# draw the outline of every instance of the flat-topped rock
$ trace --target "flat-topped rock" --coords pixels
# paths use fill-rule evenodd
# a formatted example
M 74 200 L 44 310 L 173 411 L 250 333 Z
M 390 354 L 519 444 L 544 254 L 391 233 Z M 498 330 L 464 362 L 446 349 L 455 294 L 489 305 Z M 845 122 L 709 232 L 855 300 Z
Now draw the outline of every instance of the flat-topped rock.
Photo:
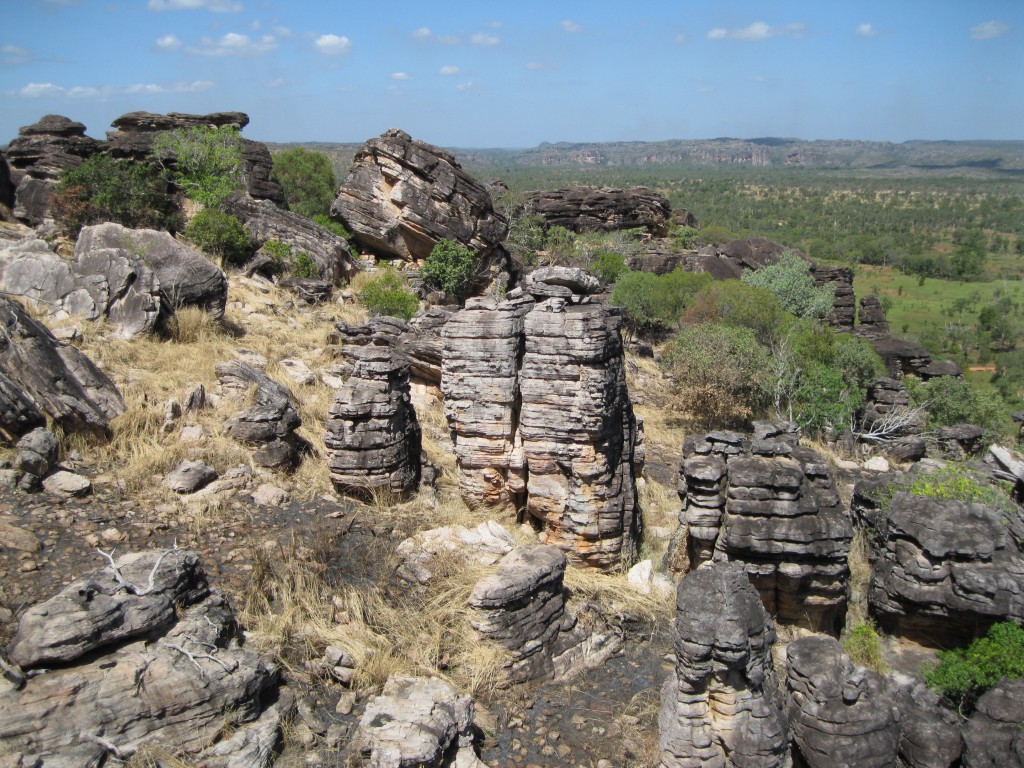
M 643 227 L 655 234 L 665 236 L 672 212 L 670 204 L 664 196 L 647 187 L 617 188 L 580 186 L 533 193 L 527 196 L 524 204 L 527 211 L 543 218 L 547 227 L 560 226 L 578 233 L 589 231 L 611 231 Z

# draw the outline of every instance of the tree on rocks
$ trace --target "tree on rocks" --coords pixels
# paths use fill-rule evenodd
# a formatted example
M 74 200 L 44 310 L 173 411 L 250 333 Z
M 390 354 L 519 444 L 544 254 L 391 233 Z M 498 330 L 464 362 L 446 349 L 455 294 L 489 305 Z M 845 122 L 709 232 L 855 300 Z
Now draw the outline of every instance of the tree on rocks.
M 237 129 L 227 126 L 216 127 L 194 126 L 160 133 L 152 144 L 151 157 L 162 167 L 169 172 L 170 180 L 190 198 L 207 207 L 217 207 L 231 195 L 242 187 L 242 165 L 244 153 L 243 141 Z
M 300 147 L 296 147 L 275 155 L 273 162 L 273 177 L 282 185 L 288 209 L 309 219 L 327 214 L 333 201 L 336 184 L 333 170 L 329 159 L 326 155 Z
M 464 297 L 465 292 L 477 269 L 478 261 L 476 254 L 470 249 L 450 239 L 443 238 L 436 244 L 427 258 L 421 273 L 426 282 L 438 288 L 461 303 Z

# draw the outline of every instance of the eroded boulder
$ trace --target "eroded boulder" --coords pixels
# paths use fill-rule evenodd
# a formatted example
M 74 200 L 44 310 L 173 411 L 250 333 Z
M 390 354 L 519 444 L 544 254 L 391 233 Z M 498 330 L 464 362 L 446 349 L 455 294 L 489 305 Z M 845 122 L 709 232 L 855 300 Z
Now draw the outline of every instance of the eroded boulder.
M 578 233 L 590 231 L 612 231 L 644 227 L 653 234 L 664 236 L 667 232 L 669 220 L 672 214 L 671 206 L 664 196 L 646 187 L 617 188 L 581 186 L 533 193 L 528 196 L 524 202 L 525 209 L 531 213 L 542 217 L 547 227 L 560 226 Z
M 979 768 L 986 766 L 1013 768 L 1024 768 L 1024 685 L 1024 680 L 1019 679 L 1011 681 L 1003 680 L 979 698 L 975 712 L 963 729 L 963 768 Z

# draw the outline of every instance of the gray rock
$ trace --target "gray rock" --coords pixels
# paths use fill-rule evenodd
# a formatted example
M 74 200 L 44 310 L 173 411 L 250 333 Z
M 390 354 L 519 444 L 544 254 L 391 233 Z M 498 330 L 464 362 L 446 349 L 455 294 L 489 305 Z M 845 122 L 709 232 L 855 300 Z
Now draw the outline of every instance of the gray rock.
M 524 276 L 521 285 L 523 291 L 539 300 L 551 297 L 560 297 L 585 296 L 599 292 L 602 284 L 596 277 L 582 269 L 555 265 L 538 268 Z
M 62 470 L 53 473 L 42 480 L 43 489 L 52 495 L 70 498 L 81 497 L 90 494 L 92 487 L 91 482 L 88 478 L 73 472 Z
M 633 187 L 628 189 L 580 186 L 529 194 L 524 202 L 526 211 L 543 217 L 546 226 L 561 226 L 578 233 L 589 231 L 611 231 L 643 227 L 655 234 L 663 236 L 667 233 L 668 223 L 672 213 L 670 204 L 664 196 L 646 187 Z
M 2 151 L 0 151 L 0 206 L 4 206 L 8 209 L 12 209 L 14 205 L 14 185 L 12 181 L 10 167 L 6 157 Z
M 178 493 L 185 494 L 197 491 L 215 480 L 218 476 L 215 469 L 201 461 L 184 460 L 164 478 L 163 485 Z
M 38 227 L 48 221 L 52 221 L 50 214 L 50 204 L 51 198 L 56 189 L 57 183 L 51 179 L 28 176 L 20 181 L 15 191 L 15 199 L 12 214 L 19 220 L 33 227 Z
M 45 476 L 57 463 L 59 459 L 59 444 L 53 433 L 43 427 L 35 429 L 24 436 L 17 443 L 18 454 L 15 460 L 15 467 L 20 471 L 29 473 L 41 478 Z
M 1003 680 L 979 698 L 975 712 L 963 729 L 963 768 L 997 767 L 1002 768 L 1024 768 L 1024 680 L 1019 679 L 1011 681 Z
M 45 417 L 31 397 L 16 383 L 0 372 L 0 435 L 9 443 L 15 443 L 18 437 L 36 428 L 43 427 L 46 422 Z
M 909 684 L 901 685 L 899 692 L 900 726 L 899 756 L 900 764 L 912 768 L 949 768 L 957 763 L 962 753 L 961 726 L 959 717 L 953 709 L 943 706 L 939 696 L 931 690 L 920 680 L 911 680 Z

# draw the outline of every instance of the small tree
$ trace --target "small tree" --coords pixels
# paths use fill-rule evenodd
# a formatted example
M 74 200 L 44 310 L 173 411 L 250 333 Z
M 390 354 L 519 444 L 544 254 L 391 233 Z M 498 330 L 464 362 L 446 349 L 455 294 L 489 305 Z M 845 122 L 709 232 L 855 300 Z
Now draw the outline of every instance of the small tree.
M 804 318 L 811 317 L 818 318 L 825 317 L 833 310 L 834 288 L 830 286 L 816 287 L 807 262 L 791 252 L 785 252 L 777 262 L 752 272 L 746 272 L 741 277 L 742 282 L 750 286 L 763 288 L 771 292 L 778 300 L 782 309 L 798 317 Z
M 629 269 L 623 256 L 617 252 L 603 251 L 598 253 L 591 263 L 588 270 L 606 285 L 614 284 L 621 275 L 625 274 Z
M 153 143 L 151 155 L 169 174 L 170 180 L 190 198 L 208 207 L 217 207 L 232 194 L 241 188 L 242 178 L 243 141 L 237 130 L 228 126 L 218 127 L 196 126 L 159 133 Z
M 288 209 L 294 212 L 311 219 L 318 215 L 326 215 L 333 201 L 336 182 L 330 160 L 326 155 L 300 147 L 296 147 L 276 154 L 273 158 L 273 177 L 281 183 Z
M 939 664 L 925 675 L 925 682 L 932 688 L 957 703 L 963 715 L 972 709 L 979 696 L 1004 678 L 1011 679 L 1024 678 L 1024 630 L 1012 621 L 993 624 L 986 637 L 976 639 L 966 648 L 938 652 Z
M 476 271 L 478 264 L 478 258 L 472 250 L 450 239 L 441 239 L 434 247 L 425 261 L 421 274 L 427 283 L 441 290 L 461 303 L 465 292 Z
M 359 298 L 367 308 L 371 315 L 383 315 L 395 317 L 408 321 L 414 316 L 419 306 L 419 300 L 408 288 L 402 277 L 392 269 L 385 269 L 378 275 L 369 278 L 359 291 Z
M 222 263 L 243 264 L 251 254 L 252 248 L 249 238 L 242 224 L 236 217 L 213 208 L 207 208 L 197 214 L 187 226 L 184 231 L 185 238 L 200 248 L 205 252 L 218 258 Z

